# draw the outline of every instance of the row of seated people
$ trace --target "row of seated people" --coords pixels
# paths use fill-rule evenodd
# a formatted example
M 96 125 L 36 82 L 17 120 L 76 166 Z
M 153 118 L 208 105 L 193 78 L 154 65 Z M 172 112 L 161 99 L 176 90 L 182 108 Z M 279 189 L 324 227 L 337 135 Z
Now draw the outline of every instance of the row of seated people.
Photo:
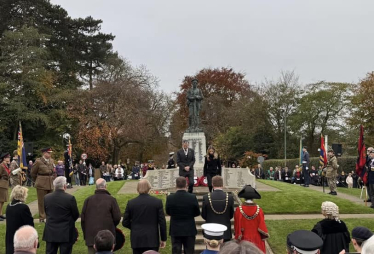
M 304 180 L 302 172 L 302 167 L 296 165 L 294 170 L 290 170 L 287 166 L 283 168 L 279 166 L 275 168 L 271 167 L 266 171 L 256 169 L 252 169 L 252 173 L 259 179 L 265 179 L 270 180 L 281 181 L 290 183 L 295 184 L 302 184 Z M 338 187 L 361 188 L 362 182 L 358 175 L 353 171 L 347 174 L 343 170 L 336 178 Z M 321 166 L 317 169 L 312 165 L 310 172 L 311 185 L 321 186 L 323 181 L 323 171 Z M 326 179 L 325 182 L 325 186 L 327 186 Z

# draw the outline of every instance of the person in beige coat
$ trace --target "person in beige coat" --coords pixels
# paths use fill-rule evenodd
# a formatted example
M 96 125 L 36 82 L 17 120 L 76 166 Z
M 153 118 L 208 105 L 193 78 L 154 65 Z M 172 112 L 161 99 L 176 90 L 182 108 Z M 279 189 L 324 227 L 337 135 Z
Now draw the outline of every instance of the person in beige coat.
M 53 185 L 54 175 L 53 177 L 54 169 L 54 164 L 51 158 L 52 148 L 42 148 L 43 157 L 37 159 L 33 165 L 31 170 L 31 174 L 32 178 L 35 183 L 35 187 L 37 190 L 39 217 L 40 222 L 45 222 L 46 216 L 44 206 L 44 196 L 52 192 L 53 192 Z

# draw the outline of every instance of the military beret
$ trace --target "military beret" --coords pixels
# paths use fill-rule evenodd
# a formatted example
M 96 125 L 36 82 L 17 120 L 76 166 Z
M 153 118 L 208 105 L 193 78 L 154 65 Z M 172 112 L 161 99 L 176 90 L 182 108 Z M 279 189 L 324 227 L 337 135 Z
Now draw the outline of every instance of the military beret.
M 311 231 L 303 230 L 298 230 L 293 232 L 287 236 L 287 244 L 290 249 L 291 247 L 291 250 L 295 250 L 299 253 L 308 254 L 316 254 L 323 245 L 323 241 L 318 235 Z
M 373 236 L 373 234 L 368 228 L 359 226 L 360 227 L 355 227 L 352 231 L 352 238 L 356 240 L 362 241 L 366 241 L 368 239 Z
M 10 153 L 6 152 L 4 153 L 2 153 L 0 159 L 9 158 L 10 158 Z
M 52 151 L 53 150 L 49 147 L 47 148 L 45 148 L 41 149 L 41 152 L 44 153 L 46 152 L 51 153 Z
M 241 198 L 243 198 L 247 200 L 250 199 L 250 200 L 255 199 L 261 199 L 261 195 L 250 185 L 245 185 L 242 190 L 238 193 L 238 197 Z

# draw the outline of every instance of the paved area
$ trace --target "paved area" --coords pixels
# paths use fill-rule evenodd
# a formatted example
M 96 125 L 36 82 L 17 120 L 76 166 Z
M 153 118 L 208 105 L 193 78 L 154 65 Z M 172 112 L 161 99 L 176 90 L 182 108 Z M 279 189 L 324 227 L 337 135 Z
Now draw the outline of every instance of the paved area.
M 260 182 L 256 181 L 256 190 L 259 191 L 278 191 L 280 190 L 276 188 L 265 184 Z
M 137 194 L 137 185 L 139 181 L 137 180 L 127 180 L 125 183 L 117 193 L 118 194 Z
M 363 200 L 358 197 L 351 195 L 339 192 L 339 190 L 336 192 L 338 193 L 337 197 L 345 199 L 357 204 L 361 205 L 365 205 L 365 201 L 364 203 Z M 321 192 L 323 192 L 323 188 L 320 186 L 309 185 L 309 189 Z M 330 192 L 329 188 L 327 187 L 325 187 L 325 194 L 329 196 L 327 193 Z M 369 206 L 372 204 L 369 202 L 367 202 L 367 206 Z M 303 188 L 302 186 L 301 188 Z

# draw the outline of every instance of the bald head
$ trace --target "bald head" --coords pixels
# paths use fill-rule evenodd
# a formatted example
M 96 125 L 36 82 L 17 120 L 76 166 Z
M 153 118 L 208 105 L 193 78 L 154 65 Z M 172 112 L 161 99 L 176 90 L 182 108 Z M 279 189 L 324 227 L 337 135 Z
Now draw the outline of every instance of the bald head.
M 96 182 L 96 189 L 106 189 L 106 182 L 103 178 L 99 178 Z
M 32 227 L 27 225 L 22 227 L 17 230 L 14 236 L 14 247 L 15 251 L 27 251 L 32 253 L 36 253 L 38 242 L 38 235 L 36 230 Z

